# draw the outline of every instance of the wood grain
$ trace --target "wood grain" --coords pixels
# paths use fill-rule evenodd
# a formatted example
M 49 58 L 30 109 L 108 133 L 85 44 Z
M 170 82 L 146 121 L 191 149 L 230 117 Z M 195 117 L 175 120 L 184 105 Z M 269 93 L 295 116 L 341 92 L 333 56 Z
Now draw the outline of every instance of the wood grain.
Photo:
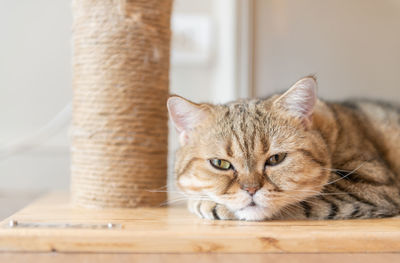
M 279 221 L 257 222 L 229 221 L 212 221 L 200 219 L 188 213 L 184 207 L 161 208 L 114 209 L 92 210 L 70 206 L 68 194 L 54 193 L 45 196 L 4 221 L 0 225 L 0 251 L 49 252 L 99 252 L 106 253 L 119 252 L 142 253 L 183 253 L 206 252 L 235 253 L 279 253 L 288 252 L 292 253 L 351 252 L 365 253 L 374 252 L 400 252 L 400 218 L 362 220 L 334 221 Z M 11 218 L 20 222 L 36 222 L 82 224 L 106 224 L 110 222 L 123 225 L 121 229 L 69 229 L 47 228 L 9 228 L 8 223 Z
M 116 262 L 120 263 L 145 262 L 180 263 L 180 262 L 211 263 L 213 262 L 220 263 L 226 262 L 231 263 L 242 263 L 244 262 L 259 263 L 271 262 L 276 263 L 338 263 L 355 263 L 359 262 L 366 263 L 400 262 L 400 254 L 396 253 L 354 254 L 334 254 L 330 253 L 318 254 L 279 254 L 275 253 L 265 254 L 241 254 L 231 253 L 227 254 L 215 253 L 201 253 L 183 254 L 179 253 L 157 254 L 143 254 L 121 253 L 28 253 L 0 253 L 0 262 L 22 263 L 31 262 L 49 263 L 51 262 L 64 263 L 92 262 L 101 263 Z

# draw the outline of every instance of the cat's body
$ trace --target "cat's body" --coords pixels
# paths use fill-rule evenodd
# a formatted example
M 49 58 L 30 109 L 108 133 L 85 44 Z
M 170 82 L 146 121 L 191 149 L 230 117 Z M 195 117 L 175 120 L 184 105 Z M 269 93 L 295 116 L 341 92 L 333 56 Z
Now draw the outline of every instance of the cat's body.
M 170 114 L 180 134 L 181 146 L 177 153 L 175 171 L 178 185 L 190 198 L 189 209 L 200 216 L 211 219 L 231 219 L 254 220 L 281 219 L 333 219 L 370 218 L 394 216 L 400 214 L 400 111 L 400 107 L 389 104 L 367 101 L 357 101 L 341 103 L 334 103 L 317 100 L 315 95 L 316 81 L 311 77 L 300 80 L 284 95 L 275 95 L 264 100 L 246 100 L 229 103 L 225 105 L 193 104 L 178 97 L 172 97 L 169 102 Z

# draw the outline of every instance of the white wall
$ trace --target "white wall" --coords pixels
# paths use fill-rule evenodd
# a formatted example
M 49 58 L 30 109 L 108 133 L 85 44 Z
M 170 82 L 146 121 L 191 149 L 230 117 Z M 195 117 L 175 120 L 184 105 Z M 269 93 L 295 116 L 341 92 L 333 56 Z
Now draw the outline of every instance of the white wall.
M 319 81 L 319 93 L 322 97 L 330 99 L 341 99 L 349 97 L 368 97 L 400 101 L 400 1 L 396 0 L 324 0 L 255 0 L 254 78 L 256 96 L 264 96 L 272 92 L 281 91 L 287 88 L 300 77 L 310 74 L 316 74 Z
M 16 138 L 24 137 L 45 124 L 71 100 L 70 33 L 71 22 L 70 1 L 34 0 L 36 1 L 21 0 L 17 1 L 0 1 L 0 30 L 1 34 L 0 51 L 0 145 L 3 145 Z M 67 133 L 65 128 L 62 133 L 48 142 L 45 146 L 34 151 L 4 160 L 0 160 L 0 188 L 24 189 L 53 188 L 68 188 L 69 176 L 69 161 Z

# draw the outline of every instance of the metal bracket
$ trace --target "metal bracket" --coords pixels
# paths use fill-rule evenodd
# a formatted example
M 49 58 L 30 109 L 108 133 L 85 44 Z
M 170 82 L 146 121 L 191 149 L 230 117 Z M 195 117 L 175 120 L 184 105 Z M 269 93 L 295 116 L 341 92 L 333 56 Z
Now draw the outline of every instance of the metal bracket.
M 111 223 L 111 222 L 104 224 L 95 224 L 63 223 L 57 223 L 35 222 L 20 222 L 16 220 L 10 220 L 8 224 L 9 228 L 55 228 L 66 229 L 70 228 L 77 229 L 121 229 L 123 225 L 119 224 Z

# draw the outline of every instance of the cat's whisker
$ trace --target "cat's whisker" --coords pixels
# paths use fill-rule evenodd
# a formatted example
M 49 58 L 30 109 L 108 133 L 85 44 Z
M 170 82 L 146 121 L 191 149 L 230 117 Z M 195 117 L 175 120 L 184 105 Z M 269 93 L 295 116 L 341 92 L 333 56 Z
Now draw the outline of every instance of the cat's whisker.
M 301 208 L 301 207 L 292 203 L 286 201 L 281 203 L 285 204 L 284 205 L 283 207 L 278 210 L 281 216 L 283 216 L 282 213 L 290 217 L 295 217 L 295 216 L 297 213 L 294 206 Z
M 315 196 L 322 195 L 345 195 L 352 194 L 356 194 L 359 192 L 326 192 L 328 193 L 318 191 L 310 190 L 292 190 L 290 191 L 303 192 L 307 192 L 314 193 L 318 194 Z
M 162 186 L 158 188 L 152 189 L 148 189 L 148 191 L 157 190 L 167 189 L 168 187 L 172 187 L 172 185 L 167 185 L 169 184 Z
M 339 178 L 322 185 L 319 186 L 325 186 L 329 185 L 346 178 L 351 175 L 355 173 L 358 170 L 364 165 L 365 165 L 366 161 L 360 164 L 360 165 L 350 172 L 343 176 Z
M 212 201 L 211 199 L 207 198 L 195 198 L 191 197 L 193 198 L 179 198 L 171 200 L 169 200 L 160 204 L 160 206 L 164 206 L 172 204 L 179 202 L 192 200 L 199 201 Z
M 305 201 L 310 204 L 315 205 L 319 204 L 313 200 L 305 200 L 301 198 L 298 198 L 294 196 L 291 196 L 290 198 L 297 203 L 301 203 L 301 202 Z M 301 208 L 303 207 L 299 206 L 297 206 Z
M 302 209 L 302 207 L 296 203 L 288 203 L 289 208 L 290 206 L 294 206 L 298 208 Z
M 353 171 L 349 170 L 347 170 L 332 168 L 328 168 L 324 167 L 320 169 L 331 171 L 334 172 L 340 171 L 338 172 L 345 172 L 349 173 Z
M 290 192 L 295 192 L 293 191 L 298 192 L 303 192 L 318 193 L 316 194 L 320 193 L 320 191 L 312 190 L 303 189 L 299 189 L 297 190 L 290 190 Z
M 147 192 L 158 193 L 175 193 L 182 194 L 186 194 L 185 192 L 181 191 L 165 190 L 147 190 Z
M 341 195 L 356 194 L 360 192 L 340 192 L 338 193 L 321 193 L 317 195 L 326 196 Z
M 297 203 L 303 202 L 304 201 L 308 201 L 306 202 L 314 205 L 318 204 L 315 201 L 311 200 L 304 200 L 303 198 L 299 198 L 296 196 L 288 194 L 283 194 L 285 195 L 280 197 L 284 200 L 283 203 L 285 203 L 285 201 L 286 201 L 286 204 L 293 204 L 294 206 L 294 203 L 287 202 L 287 201 L 285 200 L 290 199 L 291 199 L 295 201 Z M 277 198 L 270 199 L 276 201 L 278 200 L 282 202 L 282 200 L 279 200 L 279 197 Z

